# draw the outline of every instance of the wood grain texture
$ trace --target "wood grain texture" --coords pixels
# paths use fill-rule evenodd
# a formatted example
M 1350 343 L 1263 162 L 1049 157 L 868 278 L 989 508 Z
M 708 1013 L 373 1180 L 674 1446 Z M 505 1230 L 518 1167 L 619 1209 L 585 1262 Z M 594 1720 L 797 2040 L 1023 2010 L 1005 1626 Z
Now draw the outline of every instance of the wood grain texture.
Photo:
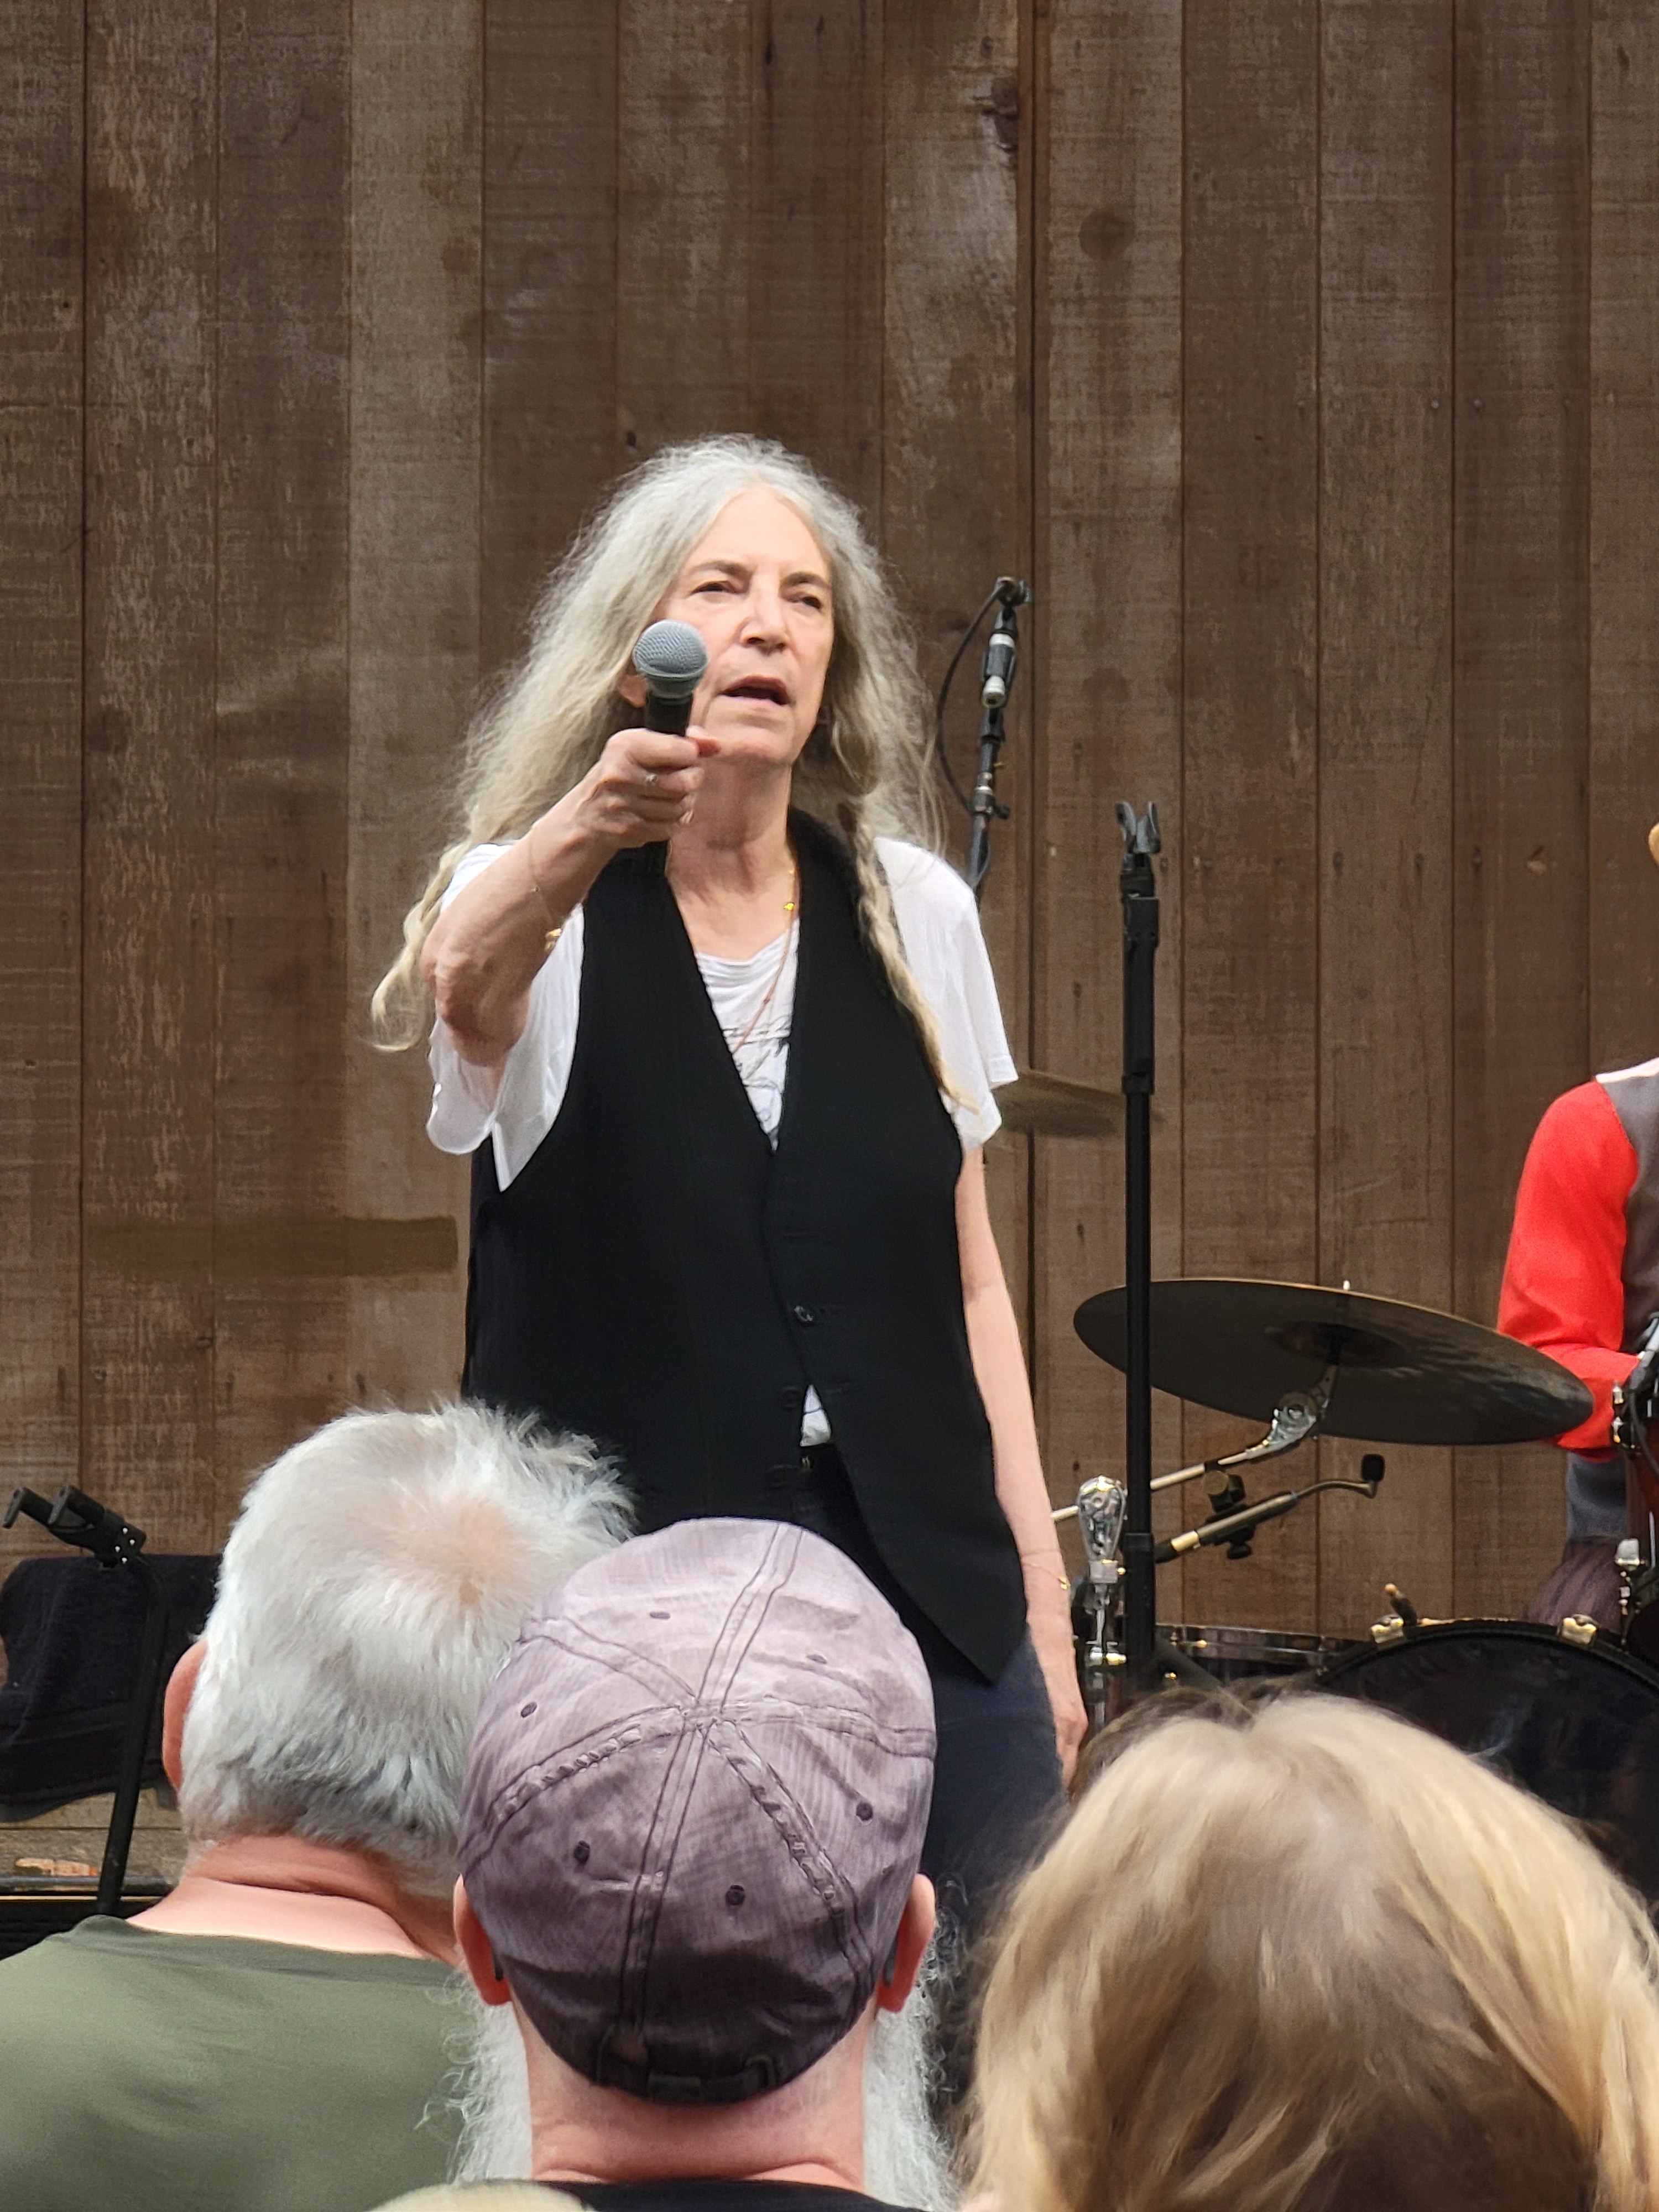
M 25 0 L 9 23 L 9 65 L 0 85 L 0 217 L 9 245 L 0 261 L 0 755 L 5 763 L 12 880 L 0 916 L 0 970 L 13 1034 L 0 1084 L 0 1491 L 20 1480 L 42 1489 L 74 1478 L 79 1462 L 81 817 L 83 151 L 81 7 L 54 0 Z M 38 1545 L 10 1532 L 0 1539 L 0 1562 Z
M 423 1052 L 378 1053 L 368 1035 L 368 998 L 399 939 L 401 916 L 424 878 L 449 801 L 470 699 L 477 682 L 482 85 L 479 26 L 474 0 L 357 0 L 352 18 L 350 281 L 349 925 L 345 966 L 345 1206 L 369 1224 L 441 1214 L 465 1222 L 467 1164 L 439 1153 L 424 1137 L 430 1083 Z M 356 1277 L 345 1295 L 348 1390 L 356 1403 L 419 1404 L 459 1382 L 465 1231 L 447 1239 L 448 1267 L 435 1274 Z
M 303 5 L 231 15 L 221 23 L 218 661 L 215 846 L 217 990 L 214 1212 L 226 1219 L 344 1212 L 348 819 L 349 8 L 347 0 L 303 0 Z M 216 1511 L 227 1514 L 253 1468 L 340 1408 L 348 1397 L 343 1285 L 275 1277 L 216 1285 Z
M 967 9 L 941 0 L 888 9 L 884 54 L 885 233 L 880 502 L 882 544 L 918 632 L 924 679 L 935 691 L 953 651 L 999 574 L 1024 572 L 1029 541 L 1020 508 L 1027 414 L 1019 392 L 1018 9 L 1014 0 L 977 0 Z M 1016 678 L 999 789 L 1015 819 L 994 827 L 981 915 L 1012 1048 L 1023 1063 L 1028 1029 L 1028 908 L 1031 720 L 1028 676 Z M 1028 1139 L 1000 1134 L 987 1152 L 992 1219 L 1017 1313 L 1030 1342 Z M 963 660 L 954 685 L 946 740 L 961 783 L 969 788 L 975 769 L 980 656 L 977 645 Z M 947 799 L 949 848 L 961 861 L 968 844 L 964 817 Z M 1025 618 L 1028 659 L 1036 615 Z
M 88 18 L 88 292 L 86 707 L 86 929 L 83 1204 L 88 1224 L 82 1345 L 86 1413 L 82 1483 L 145 1527 L 155 1549 L 202 1550 L 214 1546 L 214 1302 L 210 1254 L 174 1278 L 135 1280 L 96 1241 L 102 1222 L 126 1218 L 160 1235 L 211 1209 L 214 1169 L 213 908 L 216 318 L 214 92 L 216 40 L 214 6 L 94 5 Z
M 720 430 L 752 428 L 750 238 L 754 51 L 750 9 L 737 0 L 684 0 L 667 9 L 645 0 L 617 0 L 617 143 L 624 152 L 618 171 L 616 320 L 617 416 L 627 459 L 650 454 L 672 441 Z
M 860 504 L 873 526 L 878 526 L 882 476 L 882 379 L 872 369 L 883 357 L 883 10 L 879 0 L 854 0 L 830 9 L 811 0 L 759 0 L 752 10 L 754 105 L 750 246 L 753 313 L 749 343 L 754 428 L 805 454 Z
M 1640 842 L 1658 811 L 1653 526 L 1659 379 L 1659 41 L 1637 1 L 1224 0 L 708 0 L 544 7 L 533 0 L 21 0 L 0 100 L 0 645 L 17 888 L 0 928 L 16 1045 L 0 1091 L 0 1453 L 40 1485 L 70 1472 L 119 1493 L 165 1543 L 216 1541 L 250 1466 L 353 1398 L 425 1397 L 455 1378 L 459 1274 L 434 1261 L 464 1179 L 423 1145 L 423 1070 L 368 1056 L 362 1004 L 447 823 L 446 787 L 476 682 L 515 653 L 538 584 L 604 484 L 666 441 L 735 426 L 801 446 L 866 506 L 916 621 L 930 678 L 1000 570 L 1034 580 L 986 920 L 1012 1037 L 1024 1060 L 1108 1085 L 1119 1079 L 1116 798 L 1158 800 L 1166 835 L 1155 1202 L 1159 1271 L 1323 1276 L 1492 1316 L 1519 1158 L 1552 1094 L 1658 1045 L 1659 883 Z M 1254 1562 L 1170 1571 L 1165 1613 L 1352 1629 L 1391 1573 L 1430 1607 L 1516 1606 L 1559 1541 L 1559 1463 L 1547 1450 L 1392 1455 L 1385 1493 L 1266 1531 Z M 1121 1276 L 1121 1149 L 999 1139 L 992 1180 L 1056 1494 L 1121 1460 L 1121 1395 L 1072 1335 L 1074 1304 Z M 358 1261 L 406 1251 L 436 1272 L 361 1278 Z M 1160 1406 L 1158 1458 L 1182 1456 L 1182 1414 Z M 953 728 L 959 762 L 972 750 L 971 662 Z M 1243 1432 L 1192 1413 L 1192 1450 Z
M 1184 1272 L 1310 1279 L 1317 1271 L 1317 142 L 1318 15 L 1310 0 L 1269 0 L 1250 9 L 1195 0 L 1186 9 L 1184 781 L 1182 869 Z M 1297 1626 L 1317 1616 L 1316 1526 L 1306 1514 L 1263 1532 L 1248 1581 L 1212 1552 L 1187 1569 L 1188 1618 Z M 1189 1458 L 1240 1437 L 1239 1424 L 1194 1413 L 1186 1425 Z
M 1116 801 L 1157 804 L 1169 854 L 1159 865 L 1161 939 L 1157 967 L 1158 1078 L 1153 1159 L 1154 1273 L 1178 1274 L 1181 1248 L 1181 902 L 1171 862 L 1182 851 L 1182 10 L 1177 0 L 1105 8 L 1058 0 L 1037 15 L 1038 172 L 1036 188 L 1035 500 L 1039 728 L 1034 915 L 1033 1060 L 1055 1073 L 1115 1088 L 1121 1077 L 1121 939 Z M 1039 1401 L 1051 1486 L 1058 1501 L 1091 1475 L 1123 1470 L 1121 1382 L 1077 1340 L 1071 1317 L 1083 1297 L 1122 1280 L 1122 1143 L 1039 1142 L 1035 1181 Z M 1181 1418 L 1174 1401 L 1158 1401 L 1153 1457 L 1162 1468 L 1180 1464 Z M 1181 1616 L 1182 1568 L 1159 1577 L 1165 1617 Z M 1179 1503 L 1161 1502 L 1160 1526 L 1181 1527 Z
M 1319 769 L 1320 1279 L 1443 1309 L 1452 1303 L 1450 917 L 1451 721 L 1451 23 L 1436 0 L 1404 8 L 1372 0 L 1328 0 L 1322 16 Z M 1382 1492 L 1372 1504 L 1340 1493 L 1320 1501 L 1320 1630 L 1357 1634 L 1382 1612 L 1384 1581 L 1400 1582 L 1424 1612 L 1443 1616 L 1452 1602 L 1453 1526 L 1450 1454 L 1393 1448 Z M 1364 1445 L 1324 1446 L 1321 1473 L 1353 1477 Z
M 1586 817 L 1588 633 L 1588 9 L 1575 0 L 1465 1 L 1457 12 L 1456 131 L 1455 673 L 1455 1289 L 1459 1310 L 1487 1322 L 1494 1316 L 1514 1190 L 1530 1132 L 1550 1097 L 1587 1077 Z M 1457 1455 L 1455 1609 L 1468 1614 L 1516 1611 L 1559 1552 L 1562 1517 L 1559 1457 L 1544 1448 Z
M 1659 30 L 1649 7 L 1600 0 L 1592 14 L 1589 313 L 1589 1019 L 1591 1066 L 1602 1071 L 1645 1060 L 1659 1049 L 1659 879 L 1646 849 L 1646 830 L 1659 817 L 1659 567 L 1652 555 L 1653 516 L 1659 512 Z
M 614 6 L 548 8 L 542 0 L 477 0 L 483 41 L 482 252 L 483 299 L 478 547 L 481 670 L 490 674 L 517 652 L 539 585 L 599 491 L 628 459 L 617 418 L 617 352 L 618 268 L 617 233 L 617 21 Z

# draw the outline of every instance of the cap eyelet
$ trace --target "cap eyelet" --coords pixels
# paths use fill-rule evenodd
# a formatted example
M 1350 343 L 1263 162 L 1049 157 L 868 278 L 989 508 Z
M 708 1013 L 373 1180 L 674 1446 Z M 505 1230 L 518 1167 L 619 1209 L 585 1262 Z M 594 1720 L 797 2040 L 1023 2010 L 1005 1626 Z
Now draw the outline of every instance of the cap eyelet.
M 860 1800 L 856 1805 L 855 1809 L 856 1817 L 861 1821 L 870 1821 L 873 1817 L 873 1808 L 868 1802 Z
M 746 1893 L 742 1885 L 733 1884 L 726 1893 L 725 1901 L 729 1907 L 736 1908 L 744 1904 Z
M 586 1841 L 579 1841 L 574 1847 L 573 1856 L 577 1865 L 586 1865 L 590 1857 L 590 1844 Z
M 524 1705 L 520 1709 L 520 1717 L 527 1717 L 533 1714 L 538 1709 L 537 1701 L 532 1700 Z

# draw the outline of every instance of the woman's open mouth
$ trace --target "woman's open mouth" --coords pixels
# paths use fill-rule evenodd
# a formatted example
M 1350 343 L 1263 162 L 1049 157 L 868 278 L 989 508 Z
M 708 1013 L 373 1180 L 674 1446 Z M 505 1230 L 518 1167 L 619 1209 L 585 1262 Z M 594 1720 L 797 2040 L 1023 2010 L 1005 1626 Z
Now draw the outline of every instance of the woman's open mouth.
M 790 702 L 787 690 L 781 679 L 762 676 L 744 678 L 727 687 L 723 696 L 731 698 L 742 698 L 762 701 L 785 707 Z

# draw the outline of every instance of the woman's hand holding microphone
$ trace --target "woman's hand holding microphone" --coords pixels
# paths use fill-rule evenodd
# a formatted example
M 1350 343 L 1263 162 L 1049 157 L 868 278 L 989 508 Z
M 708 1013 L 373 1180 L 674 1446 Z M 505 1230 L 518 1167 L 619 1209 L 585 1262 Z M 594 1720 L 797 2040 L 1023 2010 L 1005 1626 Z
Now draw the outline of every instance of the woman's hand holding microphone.
M 593 767 L 553 812 L 568 812 L 568 829 L 579 840 L 592 839 L 614 849 L 634 848 L 665 838 L 692 819 L 704 758 L 719 751 L 718 743 L 694 726 L 682 737 L 633 727 L 612 734 Z

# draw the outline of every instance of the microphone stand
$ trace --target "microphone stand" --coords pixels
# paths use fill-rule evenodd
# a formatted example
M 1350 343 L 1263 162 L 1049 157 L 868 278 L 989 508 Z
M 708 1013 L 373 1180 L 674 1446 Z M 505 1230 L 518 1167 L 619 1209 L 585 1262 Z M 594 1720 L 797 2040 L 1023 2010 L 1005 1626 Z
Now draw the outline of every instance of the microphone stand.
M 1022 580 L 1001 577 L 994 595 L 1000 603 L 997 618 L 987 643 L 981 667 L 981 716 L 978 772 L 969 802 L 971 825 L 967 870 L 968 881 L 976 897 L 980 896 L 989 863 L 989 836 L 992 819 L 1008 820 L 1011 809 L 995 798 L 996 776 L 1006 738 L 1005 709 L 1016 671 L 1018 651 L 1017 607 L 1030 603 L 1030 591 Z
M 1119 878 L 1123 926 L 1123 1047 L 1121 1086 L 1126 1100 L 1125 1185 L 1125 1277 L 1127 1297 L 1126 1476 L 1127 1494 L 1122 1539 L 1124 1576 L 1124 1652 L 1131 1692 L 1140 1693 L 1156 1686 L 1157 1601 L 1152 1510 L 1151 1250 L 1151 1103 L 1155 1084 L 1154 962 L 1159 935 L 1159 904 L 1152 858 L 1161 849 L 1155 805 L 1139 817 L 1132 805 L 1121 801 L 1115 809 L 1125 847 Z

